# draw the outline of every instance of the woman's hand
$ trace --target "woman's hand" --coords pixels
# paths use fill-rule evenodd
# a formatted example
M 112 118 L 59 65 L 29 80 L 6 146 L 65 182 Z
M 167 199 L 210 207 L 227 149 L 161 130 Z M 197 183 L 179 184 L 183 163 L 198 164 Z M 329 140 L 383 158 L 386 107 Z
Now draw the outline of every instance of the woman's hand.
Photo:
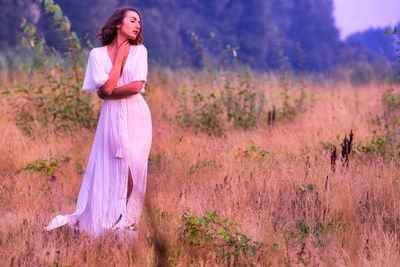
M 129 83 L 122 86 L 114 89 L 111 95 L 107 95 L 103 90 L 99 89 L 97 93 L 99 97 L 100 98 L 104 100 L 115 99 L 121 99 L 137 94 L 139 94 L 141 89 L 143 88 L 144 82 L 145 81 L 136 81 Z
M 125 59 L 128 55 L 129 54 L 130 46 L 129 40 L 127 40 L 123 42 L 118 48 L 117 52 L 117 56 L 121 58 L 121 59 Z
M 105 99 L 109 98 L 109 96 L 105 94 L 102 90 L 98 90 L 97 93 L 99 97 L 100 98 L 104 100 Z
M 101 87 L 100 85 L 100 89 L 104 95 L 110 96 L 113 92 L 113 91 L 116 87 L 119 79 L 122 73 L 123 67 L 129 53 L 130 47 L 129 41 L 125 40 L 124 42 L 117 47 L 116 55 L 114 57 L 113 62 L 113 66 L 110 73 L 109 74 L 109 78 Z M 100 99 L 103 96 L 99 95 Z

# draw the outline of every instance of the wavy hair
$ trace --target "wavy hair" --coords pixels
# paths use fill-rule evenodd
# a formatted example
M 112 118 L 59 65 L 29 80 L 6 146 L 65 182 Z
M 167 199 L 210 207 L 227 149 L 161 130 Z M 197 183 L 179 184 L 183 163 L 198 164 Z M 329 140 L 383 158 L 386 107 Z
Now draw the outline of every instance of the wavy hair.
M 117 8 L 104 25 L 101 30 L 97 35 L 97 38 L 101 41 L 102 45 L 107 45 L 111 43 L 117 35 L 117 25 L 122 23 L 122 22 L 125 17 L 127 11 L 132 11 L 136 12 L 139 16 L 139 17 L 142 22 L 142 19 L 140 13 L 134 8 L 129 6 L 125 6 L 123 7 Z M 135 40 L 129 40 L 130 45 L 137 45 L 142 43 L 143 42 L 143 38 L 141 34 L 143 25 L 141 25 L 140 30 Z

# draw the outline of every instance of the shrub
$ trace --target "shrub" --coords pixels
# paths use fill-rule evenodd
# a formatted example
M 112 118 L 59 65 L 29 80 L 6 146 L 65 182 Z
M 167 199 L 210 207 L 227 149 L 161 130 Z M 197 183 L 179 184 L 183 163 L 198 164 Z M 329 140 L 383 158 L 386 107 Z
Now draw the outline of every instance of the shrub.
M 189 107 L 185 100 L 179 107 L 176 116 L 179 125 L 183 128 L 189 128 L 193 129 L 196 133 L 201 132 L 205 133 L 209 135 L 222 136 L 224 131 L 223 120 L 222 115 L 223 111 L 220 99 L 219 100 L 213 92 L 207 96 L 200 93 L 193 94 L 192 103 L 193 107 Z
M 182 224 L 181 228 L 183 241 L 193 248 L 199 250 L 206 250 L 211 251 L 224 263 L 228 264 L 233 262 L 234 265 L 240 265 L 251 258 L 256 256 L 259 251 L 261 251 L 264 245 L 260 242 L 252 241 L 244 234 L 237 229 L 237 224 L 227 219 L 222 218 L 215 212 L 208 211 L 204 216 L 199 216 L 188 214 L 182 215 Z
M 37 1 L 43 4 L 46 12 L 52 14 L 53 25 L 55 25 L 66 50 L 62 59 L 58 53 L 54 48 L 48 46 L 42 34 L 36 31 L 36 28 L 24 19 L 21 24 L 23 31 L 22 44 L 32 52 L 32 59 L 30 63 L 26 63 L 22 66 L 29 71 L 32 78 L 36 77 L 40 80 L 17 85 L 9 96 L 9 102 L 13 109 L 13 115 L 17 124 L 23 131 L 29 135 L 33 133 L 33 129 L 37 128 L 56 132 L 73 130 L 79 127 L 84 127 L 90 129 L 94 129 L 97 121 L 97 114 L 90 100 L 90 94 L 81 93 L 81 77 L 83 65 L 82 59 L 84 58 L 80 42 L 75 32 L 71 31 L 71 24 L 66 16 L 64 16 L 60 7 L 50 0 L 48 1 Z
M 263 107 L 263 97 L 256 94 L 255 88 L 251 83 L 249 75 L 232 75 L 226 78 L 223 89 L 218 90 L 208 94 L 203 94 L 195 90 L 197 85 L 194 86 L 191 102 L 187 100 L 187 93 L 184 89 L 181 93 L 181 103 L 178 108 L 176 116 L 179 125 L 183 128 L 191 129 L 196 132 L 202 132 L 210 135 L 223 136 L 226 130 L 232 128 L 248 130 L 255 127 L 260 116 L 264 112 Z
M 234 86 L 229 79 L 227 79 L 224 86 L 224 90 L 221 91 L 221 99 L 224 105 L 226 111 L 227 121 L 232 122 L 233 126 L 237 128 L 250 129 L 256 125 L 257 113 L 256 111 L 257 105 L 256 101 L 257 97 L 254 86 L 252 85 L 248 76 L 244 76 L 242 79 L 238 79 L 238 86 Z
M 400 157 L 400 93 L 395 91 L 392 87 L 383 93 L 381 100 L 383 108 L 383 112 L 373 121 L 376 127 L 374 131 L 375 136 L 369 145 L 364 147 L 368 147 L 370 151 L 377 152 L 382 155 L 387 155 L 395 157 Z

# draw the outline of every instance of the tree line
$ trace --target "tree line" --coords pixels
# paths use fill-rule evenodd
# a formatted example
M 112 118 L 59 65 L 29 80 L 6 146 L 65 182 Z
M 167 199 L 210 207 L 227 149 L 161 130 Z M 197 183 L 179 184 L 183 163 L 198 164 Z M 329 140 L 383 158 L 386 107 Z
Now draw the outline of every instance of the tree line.
M 105 21 L 117 6 L 130 5 L 142 12 L 144 40 L 152 60 L 160 64 L 174 67 L 183 66 L 201 66 L 205 64 L 204 57 L 212 58 L 223 61 L 236 56 L 236 60 L 255 69 L 266 70 L 278 69 L 285 63 L 291 68 L 313 71 L 324 71 L 344 65 L 353 65 L 363 61 L 379 66 L 394 60 L 390 40 L 383 35 L 383 29 L 377 29 L 351 35 L 346 41 L 341 41 L 333 16 L 333 0 L 327 0 L 210 0 L 148 0 L 144 1 L 134 0 L 56 0 L 70 20 L 73 28 L 81 39 L 90 41 L 94 46 L 100 46 L 95 36 Z M 6 15 L 0 16 L 0 45 L 2 49 L 18 46 L 20 42 L 20 22 L 23 16 L 35 24 L 38 29 L 46 33 L 46 39 L 49 44 L 60 49 L 58 37 L 53 28 L 49 17 L 42 11 L 42 7 L 33 0 L 2 0 L 0 4 L 0 13 Z

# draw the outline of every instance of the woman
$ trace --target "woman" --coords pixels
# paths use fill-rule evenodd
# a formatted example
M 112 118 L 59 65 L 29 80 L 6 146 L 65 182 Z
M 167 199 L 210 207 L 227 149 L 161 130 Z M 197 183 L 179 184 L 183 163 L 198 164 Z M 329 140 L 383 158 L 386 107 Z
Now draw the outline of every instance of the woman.
M 130 7 L 124 7 L 116 10 L 103 27 L 98 36 L 102 43 L 102 47 L 93 48 L 90 52 L 82 90 L 90 92 L 96 92 L 104 100 L 92 148 L 78 198 L 76 210 L 73 214 L 56 216 L 44 229 L 50 230 L 68 224 L 91 235 L 96 236 L 111 229 L 135 231 L 137 223 L 141 214 L 146 187 L 148 158 L 151 146 L 152 132 L 151 116 L 150 111 L 140 92 L 144 92 L 144 86 L 147 79 L 147 50 L 142 44 L 142 36 L 141 17 L 138 11 Z

